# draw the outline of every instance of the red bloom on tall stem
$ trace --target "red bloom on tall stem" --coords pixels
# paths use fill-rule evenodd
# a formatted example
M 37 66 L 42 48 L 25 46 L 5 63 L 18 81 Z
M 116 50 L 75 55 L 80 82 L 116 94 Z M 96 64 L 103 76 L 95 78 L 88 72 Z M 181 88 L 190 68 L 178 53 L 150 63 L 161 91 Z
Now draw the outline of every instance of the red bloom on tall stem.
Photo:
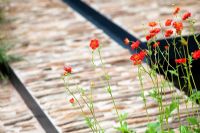
M 187 12 L 183 14 L 182 19 L 183 20 L 185 20 L 189 18 L 190 16 L 191 18 L 191 13 L 189 12 Z
M 128 45 L 130 42 L 131 41 L 127 38 L 124 39 L 124 44 Z
M 180 9 L 181 8 L 177 7 L 176 8 L 173 13 L 175 15 L 179 13 Z
M 174 21 L 173 26 L 176 30 L 176 33 L 179 34 L 180 34 L 183 29 L 183 23 L 181 22 L 175 22 Z
M 171 19 L 167 19 L 165 22 L 165 26 L 171 26 L 171 24 L 173 20 Z
M 152 33 L 157 34 L 159 33 L 161 29 L 159 28 L 155 28 L 153 29 L 152 29 L 148 32 Z
M 91 39 L 90 46 L 93 51 L 94 50 L 99 47 L 99 41 L 97 39 L 93 39 L 92 41 Z
M 156 33 L 151 33 L 147 35 L 146 34 L 146 39 L 147 41 L 154 37 L 155 35 L 156 37 Z
M 186 63 L 186 58 L 178 58 L 180 59 L 175 59 L 175 62 L 178 64 L 182 64 Z
M 167 50 L 169 47 L 170 46 L 166 45 L 163 47 Z
M 173 34 L 173 30 L 169 30 L 171 29 L 165 31 L 165 37 L 169 37 Z
M 74 104 L 75 101 L 74 98 L 72 98 L 68 101 L 72 104 Z
M 140 41 L 138 39 L 136 42 L 132 42 L 131 46 L 132 50 L 133 50 L 138 48 L 140 44 Z
M 153 44 L 153 48 L 155 48 L 159 46 L 160 44 L 160 42 L 157 42 Z
M 134 65 L 142 64 L 141 63 L 141 62 L 145 57 L 147 54 L 147 52 L 145 51 L 140 51 L 139 53 L 133 54 L 130 58 L 130 60 L 132 60 Z
M 72 72 L 72 68 L 69 66 L 64 66 L 64 76 L 66 76 Z
M 150 22 L 147 24 L 151 27 L 154 27 L 158 24 L 155 22 Z
M 200 49 L 195 51 L 192 53 L 192 56 L 195 61 L 196 60 L 200 58 Z

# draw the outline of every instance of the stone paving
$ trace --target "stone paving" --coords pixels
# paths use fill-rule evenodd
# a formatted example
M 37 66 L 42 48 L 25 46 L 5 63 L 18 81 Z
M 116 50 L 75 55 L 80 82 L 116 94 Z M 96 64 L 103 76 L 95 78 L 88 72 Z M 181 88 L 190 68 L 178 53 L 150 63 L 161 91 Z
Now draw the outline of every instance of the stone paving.
M 198 0 L 116 0 L 104 0 L 82 0 L 95 9 L 125 29 L 138 38 L 144 41 L 145 41 L 145 33 L 146 33 L 148 29 L 147 27 L 147 23 L 151 21 L 160 21 L 162 25 L 162 23 L 166 22 L 164 21 L 169 18 L 173 18 L 172 13 L 174 10 L 176 6 L 180 7 L 182 11 L 181 14 L 186 11 L 190 11 L 192 13 L 192 17 L 197 20 L 195 26 L 195 32 L 198 33 L 200 32 L 200 21 L 200 1 Z M 184 29 L 182 34 L 185 35 L 191 34 L 188 29 L 189 28 L 189 24 L 185 23 L 184 24 L 185 29 Z M 158 36 L 158 38 L 162 38 L 162 36 Z M 162 26 L 164 30 L 166 28 Z
M 127 112 L 129 115 L 128 122 L 131 128 L 133 128 L 138 132 L 144 132 L 146 124 L 148 123 L 143 103 L 141 97 L 139 80 L 137 77 L 137 67 L 132 65 L 129 59 L 130 55 L 129 51 L 121 47 L 103 33 L 103 31 L 97 28 L 67 6 L 58 0 L 12 0 L 9 7 L 9 12 L 8 16 L 13 20 L 11 29 L 12 37 L 16 39 L 15 45 L 11 53 L 21 56 L 25 59 L 19 62 L 10 64 L 22 82 L 39 103 L 45 112 L 49 115 L 53 122 L 61 132 L 80 133 L 86 133 L 90 132 L 84 122 L 80 112 L 77 108 L 73 108 L 68 101 L 70 97 L 66 95 L 61 77 L 64 65 L 71 65 L 73 68 L 73 75 L 72 73 L 73 82 L 70 82 L 70 87 L 75 87 L 77 83 L 84 88 L 88 88 L 90 84 L 90 81 L 94 81 L 96 85 L 94 91 L 95 107 L 97 119 L 101 121 L 102 126 L 105 128 L 107 133 L 112 133 L 115 120 L 114 116 L 115 112 L 111 103 L 111 99 L 106 92 L 104 88 L 103 81 L 98 80 L 103 76 L 100 68 L 93 69 L 91 62 L 91 53 L 88 47 L 91 38 L 98 38 L 103 46 L 103 58 L 105 59 L 106 69 L 111 76 L 111 85 L 113 90 L 113 94 L 116 99 L 117 105 L 121 112 Z M 184 101 L 186 97 L 175 88 L 173 89 L 165 88 L 165 95 L 163 101 L 165 105 L 169 104 L 172 94 L 180 96 L 181 106 L 181 120 L 184 124 L 186 115 Z M 148 102 L 147 105 L 151 121 L 155 121 L 157 117 L 158 113 L 157 105 L 149 95 L 146 96 Z M 144 75 L 145 81 L 144 79 L 145 89 L 145 94 L 149 92 L 153 86 L 151 79 Z M 177 112 L 175 112 L 173 118 L 170 118 L 170 124 L 173 128 L 177 128 Z M 191 110 L 191 105 L 188 105 L 189 110 Z M 99 65 L 99 59 L 95 62 Z M 144 66 L 148 67 L 145 63 Z
M 40 133 L 44 133 L 44 132 L 40 125 L 34 117 L 33 115 L 19 95 L 10 83 L 4 83 L 0 81 L 0 133 Z

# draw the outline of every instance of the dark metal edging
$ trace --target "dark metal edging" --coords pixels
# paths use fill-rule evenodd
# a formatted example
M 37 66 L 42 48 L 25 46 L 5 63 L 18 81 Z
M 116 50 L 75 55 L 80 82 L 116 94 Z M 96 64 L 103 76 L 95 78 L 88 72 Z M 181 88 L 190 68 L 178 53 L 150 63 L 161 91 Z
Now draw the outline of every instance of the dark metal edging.
M 73 9 L 80 14 L 89 21 L 100 29 L 101 29 L 109 36 L 120 45 L 125 48 L 128 49 L 129 49 L 130 53 L 134 53 L 136 52 L 135 50 L 131 50 L 130 46 L 124 45 L 123 39 L 127 37 L 132 41 L 134 41 L 139 40 L 141 43 L 140 48 L 143 49 L 147 49 L 147 41 L 143 41 L 137 38 L 124 29 L 108 18 L 103 14 L 100 13 L 96 10 L 86 3 L 80 0 L 63 0 L 63 2 L 64 2 L 70 6 Z M 162 44 L 161 49 L 161 50 L 164 49 L 164 45 L 166 45 L 168 41 L 169 42 L 173 42 L 174 38 L 169 38 L 165 39 L 160 39 L 156 41 L 158 41 Z M 192 34 L 187 36 L 183 36 L 183 38 L 188 39 L 189 39 L 189 43 L 191 44 L 195 43 L 195 41 Z M 189 47 L 189 51 L 191 52 L 198 48 L 197 47 L 197 46 L 190 45 Z M 171 51 L 170 55 L 170 59 L 174 59 L 174 55 Z M 177 37 L 176 39 L 178 42 L 181 38 L 182 37 Z M 173 47 L 169 48 L 173 50 Z M 200 37 L 200 36 L 198 36 L 198 40 Z
M 40 106 L 39 104 L 24 85 L 17 76 L 13 70 L 9 65 L 10 64 L 5 63 L 4 64 L 0 64 L 0 69 L 9 79 L 12 84 L 23 99 L 25 103 L 32 112 L 46 133 L 60 133 L 56 127 L 52 122 L 50 118 L 48 116 L 43 110 Z
M 123 47 L 129 49 L 130 51 L 130 47 L 126 45 L 125 46 L 123 41 L 126 37 L 133 41 L 139 40 L 139 39 L 130 34 L 130 33 L 121 27 L 110 20 L 102 14 L 97 11 L 85 3 L 80 0 L 63 0 L 63 2 L 67 4 L 73 9 L 80 14 L 89 21 L 100 29 L 101 29 L 109 36 L 115 41 Z M 143 45 L 147 43 L 144 43 L 142 42 L 141 48 L 144 49 L 148 48 L 145 46 L 147 45 Z M 133 52 L 132 50 L 131 52 Z

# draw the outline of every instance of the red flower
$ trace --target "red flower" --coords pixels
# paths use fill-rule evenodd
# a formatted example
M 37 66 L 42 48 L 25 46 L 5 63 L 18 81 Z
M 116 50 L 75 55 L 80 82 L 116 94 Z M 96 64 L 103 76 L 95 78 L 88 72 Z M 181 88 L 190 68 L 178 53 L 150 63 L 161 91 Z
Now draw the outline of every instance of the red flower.
M 171 26 L 171 24 L 173 20 L 171 19 L 167 19 L 165 22 L 165 26 Z
M 140 43 L 141 42 L 137 40 L 136 42 L 132 42 L 131 46 L 132 50 L 137 49 L 139 47 Z
M 151 30 L 150 29 L 150 33 L 158 34 L 159 33 L 161 29 L 159 28 L 155 28 Z
M 169 47 L 170 46 L 166 45 L 163 47 L 167 50 Z
M 169 37 L 173 34 L 173 30 L 166 30 L 165 33 L 165 37 Z
M 91 49 L 95 50 L 95 49 L 99 47 L 99 41 L 96 39 L 92 40 L 91 39 L 90 45 Z
M 182 64 L 186 63 L 186 58 L 178 58 L 180 59 L 175 59 L 175 62 L 178 64 Z
M 176 7 L 175 11 L 172 13 L 175 15 L 179 13 L 180 9 L 179 7 Z
M 130 60 L 132 60 L 134 65 L 142 64 L 141 63 L 141 62 L 145 57 L 147 54 L 147 52 L 145 51 L 140 51 L 139 53 L 135 54 L 133 54 L 130 58 Z
M 130 42 L 128 38 L 125 38 L 124 40 L 124 44 L 128 45 Z
M 64 74 L 66 77 L 67 74 L 72 72 L 72 68 L 69 66 L 64 66 L 64 72 L 65 70 Z
M 155 22 L 150 22 L 147 24 L 151 27 L 154 27 L 158 24 Z
M 68 101 L 72 104 L 75 102 L 74 98 L 72 98 Z
M 160 42 L 157 42 L 153 44 L 153 48 L 155 48 L 159 46 L 160 44 Z
M 156 34 L 157 33 L 151 33 L 147 35 L 146 34 L 146 39 L 147 41 L 154 37 Z
M 180 34 L 183 28 L 183 26 L 182 22 L 175 22 L 174 21 L 173 26 L 176 30 L 176 33 L 179 34 Z
M 189 12 L 187 12 L 183 14 L 182 19 L 183 20 L 185 20 L 189 18 L 190 16 L 191 18 L 191 13 Z
M 192 53 L 193 60 L 194 59 L 196 60 L 200 58 L 200 49 L 195 51 Z

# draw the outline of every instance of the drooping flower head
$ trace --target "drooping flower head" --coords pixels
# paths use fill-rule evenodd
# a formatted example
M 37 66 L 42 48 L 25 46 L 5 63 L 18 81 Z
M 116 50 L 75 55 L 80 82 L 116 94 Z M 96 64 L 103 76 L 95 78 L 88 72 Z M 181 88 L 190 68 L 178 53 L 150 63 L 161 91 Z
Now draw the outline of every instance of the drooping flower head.
M 155 48 L 159 46 L 160 44 L 160 42 L 157 42 L 153 44 L 153 48 Z
M 156 36 L 156 33 L 149 33 L 151 34 L 146 35 L 146 39 L 147 41 L 151 39 Z
M 191 18 L 191 13 L 189 12 L 187 12 L 183 14 L 182 19 L 183 20 L 185 20 L 189 18 L 190 16 Z
M 151 27 L 155 27 L 157 24 L 157 23 L 153 21 L 154 22 L 150 22 L 147 24 Z
M 140 41 L 138 40 L 134 42 L 132 42 L 131 46 L 132 50 L 137 49 L 139 47 L 140 43 Z
M 180 9 L 179 7 L 176 7 L 173 13 L 175 15 L 179 13 Z
M 200 59 L 200 49 L 195 51 L 192 53 L 192 56 L 194 60 Z
M 127 45 L 130 43 L 130 40 L 127 38 L 124 39 L 124 44 Z
M 72 98 L 68 101 L 72 104 L 74 104 L 75 101 L 74 98 Z
M 170 48 L 168 47 L 170 46 L 166 45 L 163 47 L 167 50 Z
M 167 19 L 165 22 L 165 26 L 171 26 L 173 20 L 171 19 Z
M 91 40 L 90 44 L 90 48 L 93 50 L 94 50 L 99 47 L 99 41 L 96 39 L 92 39 L 94 40 Z
M 182 64 L 186 63 L 187 59 L 186 61 L 186 58 L 178 58 L 180 59 L 175 59 L 175 62 L 178 64 Z
M 155 29 L 152 29 L 148 32 L 152 33 L 157 34 L 162 30 L 159 28 L 153 28 Z
M 68 66 L 64 66 L 64 76 L 66 76 L 72 72 L 72 67 Z
M 165 31 L 165 37 L 169 37 L 173 34 L 173 30 L 169 29 Z

